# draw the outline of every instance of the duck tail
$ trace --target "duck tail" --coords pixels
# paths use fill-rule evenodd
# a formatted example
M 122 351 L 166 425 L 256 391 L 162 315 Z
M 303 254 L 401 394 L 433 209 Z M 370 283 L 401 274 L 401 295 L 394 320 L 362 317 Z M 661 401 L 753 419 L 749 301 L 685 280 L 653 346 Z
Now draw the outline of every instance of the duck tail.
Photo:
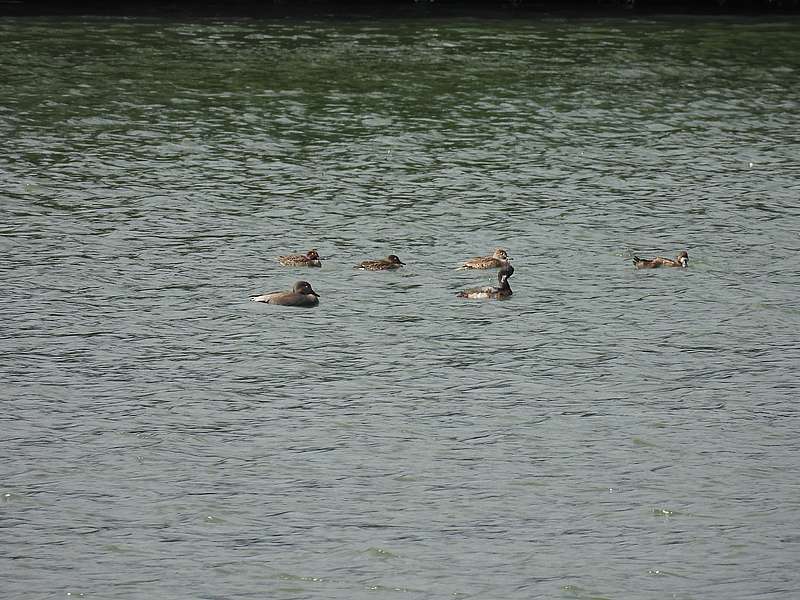
M 637 263 L 642 262 L 642 259 L 639 257 L 635 255 L 634 255 L 632 259 L 632 260 L 634 264 L 639 264 Z

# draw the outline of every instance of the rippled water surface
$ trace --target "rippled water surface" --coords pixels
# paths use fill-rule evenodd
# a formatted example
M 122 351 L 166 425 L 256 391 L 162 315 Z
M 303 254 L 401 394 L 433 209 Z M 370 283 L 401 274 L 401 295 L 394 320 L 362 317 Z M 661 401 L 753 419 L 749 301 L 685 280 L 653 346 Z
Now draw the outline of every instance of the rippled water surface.
M 2 442 L 0 521 L 2 592 L 8 598 L 531 599 L 787 599 L 800 588 L 798 417 L 800 196 L 800 22 L 791 20 L 551 20 L 272 21 L 0 20 L 0 187 Z M 457 290 L 494 281 L 495 271 L 455 271 L 461 261 L 499 246 L 513 256 L 512 299 L 502 302 L 460 300 Z M 322 297 L 318 309 L 304 310 L 248 303 L 248 295 L 287 288 L 307 278 Z M 631 256 L 674 255 L 684 248 L 691 256 L 688 270 L 634 271 Z M 314 247 L 324 256 L 323 269 L 280 267 L 275 256 Z M 408 264 L 394 273 L 357 272 L 354 263 L 393 252 Z

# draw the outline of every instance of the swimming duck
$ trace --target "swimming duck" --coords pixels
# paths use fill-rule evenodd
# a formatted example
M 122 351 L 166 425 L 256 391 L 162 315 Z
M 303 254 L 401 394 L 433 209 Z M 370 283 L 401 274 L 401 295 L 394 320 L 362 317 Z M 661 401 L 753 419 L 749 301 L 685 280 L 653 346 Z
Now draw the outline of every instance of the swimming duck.
M 496 248 L 492 256 L 476 257 L 466 261 L 457 270 L 472 269 L 483 269 L 500 268 L 508 265 L 509 258 L 506 250 L 500 248 Z
M 681 251 L 674 260 L 658 256 L 651 259 L 643 259 L 636 256 L 633 257 L 633 262 L 636 269 L 649 269 L 663 267 L 688 267 L 688 253 L 685 251 Z
M 367 260 L 363 261 L 354 268 L 365 270 L 375 271 L 396 269 L 405 264 L 397 256 L 393 254 L 384 259 L 374 260 Z
M 303 307 L 316 307 L 319 303 L 319 296 L 313 289 L 310 283 L 306 281 L 299 281 L 294 284 L 292 291 L 274 292 L 264 294 L 250 297 L 250 301 L 281 305 Z
M 311 249 L 304 255 L 287 255 L 278 257 L 278 261 L 281 265 L 288 266 L 296 266 L 321 267 L 320 255 L 316 249 Z
M 498 277 L 499 287 L 488 287 L 467 289 L 458 293 L 457 297 L 473 299 L 497 299 L 499 300 L 509 298 L 513 293 L 508 282 L 508 278 L 514 274 L 514 268 L 509 263 L 498 272 Z

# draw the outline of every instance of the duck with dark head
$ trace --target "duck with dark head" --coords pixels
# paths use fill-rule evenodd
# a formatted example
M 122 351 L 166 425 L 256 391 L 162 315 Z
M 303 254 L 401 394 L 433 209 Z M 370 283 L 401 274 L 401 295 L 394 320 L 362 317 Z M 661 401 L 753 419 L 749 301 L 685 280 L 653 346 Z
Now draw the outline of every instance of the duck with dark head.
M 688 266 L 688 252 L 682 251 L 677 256 L 675 260 L 658 256 L 651 259 L 643 259 L 637 256 L 632 257 L 636 269 L 651 269 L 663 267 L 679 267 L 684 268 Z
M 474 299 L 494 299 L 501 300 L 510 297 L 513 293 L 509 284 L 508 279 L 514 274 L 514 268 L 509 263 L 498 272 L 498 287 L 487 287 L 466 289 L 458 293 L 456 297 Z
M 301 307 L 316 307 L 319 303 L 319 295 L 313 289 L 310 283 L 306 281 L 299 281 L 294 284 L 293 290 L 267 293 L 251 297 L 250 300 L 254 302 L 260 302 L 279 305 Z

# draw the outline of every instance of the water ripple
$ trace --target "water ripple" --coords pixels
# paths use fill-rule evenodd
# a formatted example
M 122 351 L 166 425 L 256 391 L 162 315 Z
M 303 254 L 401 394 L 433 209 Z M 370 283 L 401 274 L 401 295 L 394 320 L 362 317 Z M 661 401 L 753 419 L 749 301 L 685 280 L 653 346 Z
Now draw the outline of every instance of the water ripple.
M 408 597 L 679 597 L 784 596 L 800 584 L 790 559 L 796 539 L 784 533 L 796 512 L 797 426 L 797 202 L 798 27 L 796 21 L 671 19 L 321 22 L 0 19 L 1 247 L 6 294 L 0 300 L 7 459 L 2 470 L 7 592 L 16 598 L 180 596 L 216 597 L 349 598 L 399 594 Z M 514 258 L 513 296 L 503 303 L 460 301 L 455 291 L 496 281 L 494 272 L 455 271 L 461 260 L 505 246 Z M 321 295 L 320 308 L 302 312 L 248 302 L 249 295 L 288 287 L 305 277 Z M 673 255 L 684 248 L 691 254 L 689 270 L 635 271 L 632 255 Z M 319 248 L 324 268 L 304 270 L 279 266 L 276 255 Z M 394 252 L 408 264 L 394 273 L 363 273 L 352 266 Z

